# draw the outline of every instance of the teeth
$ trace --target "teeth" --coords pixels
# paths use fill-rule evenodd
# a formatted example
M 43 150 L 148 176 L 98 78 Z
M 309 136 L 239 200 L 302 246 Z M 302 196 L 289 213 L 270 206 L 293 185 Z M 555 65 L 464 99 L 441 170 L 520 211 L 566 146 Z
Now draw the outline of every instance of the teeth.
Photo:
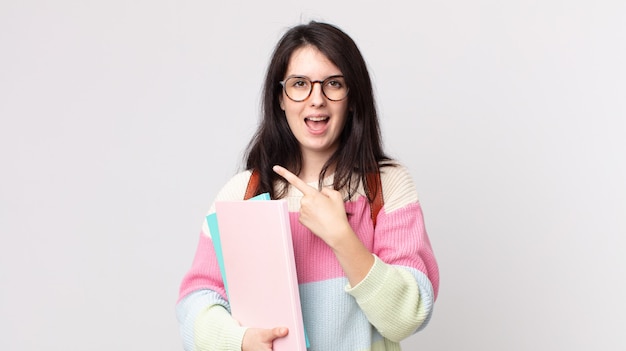
M 310 117 L 306 119 L 316 122 L 323 121 L 329 118 L 326 117 Z

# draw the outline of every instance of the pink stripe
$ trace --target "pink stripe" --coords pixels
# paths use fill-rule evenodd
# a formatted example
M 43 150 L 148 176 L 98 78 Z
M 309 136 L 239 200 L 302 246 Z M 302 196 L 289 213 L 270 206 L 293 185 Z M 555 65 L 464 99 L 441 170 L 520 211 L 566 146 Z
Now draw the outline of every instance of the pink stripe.
M 298 271 L 298 280 L 300 284 L 336 278 L 345 276 L 343 271 L 332 250 L 318 237 L 300 223 L 298 219 L 299 213 L 295 212 L 291 212 L 290 217 L 297 271 Z M 349 222 L 359 236 L 362 242 L 371 250 L 373 242 L 373 229 L 369 209 L 369 205 L 365 198 L 361 197 L 357 201 L 345 203 L 345 205 L 348 215 Z
M 212 289 L 219 293 L 222 297 L 226 298 L 225 290 L 221 279 L 221 275 L 215 254 L 212 241 L 209 237 L 201 232 L 196 252 L 192 266 L 183 279 L 180 287 L 179 296 L 179 300 L 194 291 L 201 289 Z
M 412 267 L 426 274 L 431 281 L 436 296 L 438 291 L 439 275 L 436 261 L 425 229 L 421 207 L 419 203 L 410 204 L 389 214 L 383 208 L 379 214 L 377 221 L 376 234 L 374 234 L 369 205 L 365 197 L 360 197 L 357 201 L 346 203 L 346 210 L 349 214 L 349 222 L 361 240 L 368 249 L 388 264 Z M 332 251 L 324 242 L 298 222 L 298 213 L 290 213 L 291 224 L 299 283 L 307 283 L 342 277 L 345 276 L 343 271 Z
M 376 230 L 376 240 L 373 252 L 385 262 L 391 264 L 412 267 L 424 273 L 430 280 L 436 297 L 438 293 L 439 279 L 438 266 L 425 227 L 421 205 L 417 202 L 405 206 L 389 214 L 382 212 L 378 219 L 378 224 Z
M 426 274 L 431 281 L 436 297 L 438 292 L 439 274 L 436 261 L 425 228 L 420 203 L 412 203 L 387 215 L 384 207 L 379 214 L 375 236 L 370 215 L 370 207 L 365 197 L 360 197 L 357 201 L 346 203 L 345 207 L 349 215 L 349 222 L 365 246 L 385 262 L 389 264 L 412 267 Z M 290 217 L 299 284 L 344 277 L 344 273 L 331 249 L 320 239 L 298 222 L 298 213 L 291 212 Z M 181 283 L 179 299 L 196 290 L 203 289 L 213 289 L 225 298 L 226 296 L 212 243 L 209 237 L 201 233 L 195 257 L 192 266 Z

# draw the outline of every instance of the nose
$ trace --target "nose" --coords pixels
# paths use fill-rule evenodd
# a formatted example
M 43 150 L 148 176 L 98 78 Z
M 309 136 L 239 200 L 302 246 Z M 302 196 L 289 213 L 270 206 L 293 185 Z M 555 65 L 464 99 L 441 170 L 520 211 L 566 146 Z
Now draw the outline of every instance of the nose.
M 320 81 L 315 81 L 310 84 L 312 84 L 311 89 L 312 89 L 310 97 L 311 103 L 312 105 L 317 106 L 325 104 L 326 100 L 325 96 L 322 89 L 322 84 L 324 84 Z

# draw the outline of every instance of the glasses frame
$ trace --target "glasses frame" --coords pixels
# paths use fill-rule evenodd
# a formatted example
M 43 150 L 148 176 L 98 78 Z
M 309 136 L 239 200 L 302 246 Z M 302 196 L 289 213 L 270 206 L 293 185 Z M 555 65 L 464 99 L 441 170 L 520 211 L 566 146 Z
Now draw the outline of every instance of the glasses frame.
M 337 78 L 344 78 L 344 75 L 333 75 L 328 77 L 323 80 L 311 80 L 310 78 L 303 76 L 290 76 L 283 80 L 279 82 L 282 87 L 285 94 L 289 99 L 295 102 L 302 102 L 308 99 L 312 93 L 313 89 L 315 83 L 319 83 L 321 88 L 322 93 L 324 97 L 331 101 L 341 101 L 345 99 L 348 95 L 349 91 L 349 87 L 346 87 L 346 93 L 344 97 L 340 99 L 332 99 L 326 95 L 324 88 L 325 84 L 330 80 Z M 293 98 L 287 93 L 286 86 L 286 81 L 293 78 L 299 78 L 307 80 L 311 83 L 310 86 L 309 92 L 305 98 L 298 100 Z

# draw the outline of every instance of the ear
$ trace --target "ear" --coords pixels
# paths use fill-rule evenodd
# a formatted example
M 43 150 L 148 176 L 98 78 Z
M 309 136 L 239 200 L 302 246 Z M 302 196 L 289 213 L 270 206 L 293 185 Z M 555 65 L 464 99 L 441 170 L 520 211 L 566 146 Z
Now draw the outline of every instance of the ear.
M 283 101 L 283 97 L 282 93 L 279 97 L 279 102 L 280 108 L 284 111 L 285 109 Z

